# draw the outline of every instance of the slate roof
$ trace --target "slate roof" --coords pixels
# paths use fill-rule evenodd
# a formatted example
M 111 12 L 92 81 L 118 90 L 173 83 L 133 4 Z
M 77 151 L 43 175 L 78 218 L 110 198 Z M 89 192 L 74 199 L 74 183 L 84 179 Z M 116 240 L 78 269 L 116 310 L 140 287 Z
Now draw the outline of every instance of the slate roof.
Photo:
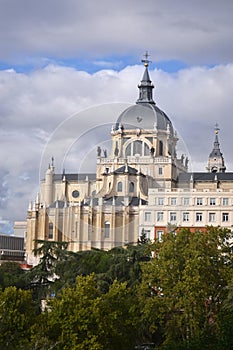
M 103 199 L 103 205 L 113 205 L 113 198 L 114 198 L 115 204 L 115 206 L 124 206 L 124 197 L 122 196 L 115 196 L 117 197 L 104 198 Z M 65 207 L 65 201 L 59 200 L 57 200 L 50 205 L 49 208 L 57 208 L 61 209 Z M 130 197 L 129 200 L 129 205 L 132 206 L 138 206 L 140 202 L 140 198 L 136 197 Z M 86 200 L 82 201 L 82 205 L 86 206 L 91 204 L 91 198 L 87 198 Z M 97 206 L 99 205 L 99 201 L 98 198 L 92 198 L 92 204 L 93 206 Z M 142 203 L 144 205 L 148 203 L 145 200 L 141 199 L 141 205 Z
M 134 175 L 138 172 L 136 169 L 129 166 L 127 166 L 127 170 L 125 165 L 119 168 L 114 171 L 115 174 L 123 174 L 128 173 Z
M 53 179 L 55 181 L 62 181 L 64 176 L 65 176 L 66 181 L 71 181 L 69 182 L 76 181 L 85 181 L 88 176 L 88 181 L 95 181 L 96 179 L 96 174 L 94 173 L 83 173 L 79 174 L 75 173 L 76 174 L 54 174 Z
M 220 181 L 233 181 L 233 172 L 227 172 L 225 173 L 221 172 L 217 173 L 203 172 L 197 172 L 193 173 L 183 173 L 179 174 L 178 178 L 178 182 L 189 182 L 191 178 L 191 176 L 194 182 L 198 182 L 215 181 L 215 180 Z
M 132 206 L 138 206 L 140 202 L 140 198 L 136 197 L 133 197 L 129 198 L 129 205 Z M 118 206 L 124 206 L 124 197 L 122 196 L 118 196 L 116 197 L 115 198 L 115 205 Z M 113 204 L 113 197 L 106 199 L 104 199 L 104 204 L 111 205 Z M 141 199 L 141 202 L 144 206 L 147 202 L 146 201 Z
M 61 208 L 59 209 L 64 208 L 65 204 L 65 202 L 61 200 L 58 200 L 54 202 L 48 207 L 51 208 Z

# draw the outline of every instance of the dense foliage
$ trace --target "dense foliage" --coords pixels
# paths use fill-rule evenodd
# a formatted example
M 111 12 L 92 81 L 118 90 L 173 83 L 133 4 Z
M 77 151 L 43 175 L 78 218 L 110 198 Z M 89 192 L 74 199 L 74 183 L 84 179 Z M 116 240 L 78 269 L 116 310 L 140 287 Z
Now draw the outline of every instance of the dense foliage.
M 96 250 L 74 253 L 69 252 L 67 243 L 41 241 L 39 247 L 35 252 L 40 256 L 40 263 L 31 270 L 23 273 L 17 264 L 3 263 L 0 267 L 0 282 L 2 289 L 0 293 L 0 349 L 33 349 L 37 350 L 48 349 L 91 349 L 95 350 L 142 349 L 139 344 L 150 343 L 150 349 L 207 349 L 222 350 L 233 348 L 232 332 L 233 328 L 233 275 L 232 234 L 226 229 L 208 227 L 206 232 L 191 232 L 187 229 L 183 229 L 176 233 L 172 230 L 159 241 L 152 244 L 142 236 L 137 245 L 113 249 L 107 252 Z

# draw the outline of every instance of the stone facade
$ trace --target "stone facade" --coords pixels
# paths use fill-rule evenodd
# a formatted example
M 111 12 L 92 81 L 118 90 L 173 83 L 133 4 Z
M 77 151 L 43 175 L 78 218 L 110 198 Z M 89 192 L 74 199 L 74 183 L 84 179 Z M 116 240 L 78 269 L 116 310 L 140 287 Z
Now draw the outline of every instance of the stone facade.
M 178 140 L 177 134 L 169 118 L 163 111 L 159 109 L 154 101 L 152 92 L 154 87 L 149 77 L 148 66 L 149 61 L 143 60 L 145 69 L 142 80 L 139 86 L 139 97 L 136 104 L 126 109 L 120 116 L 116 116 L 116 122 L 109 131 L 111 135 L 112 145 L 108 156 L 97 147 L 96 174 L 56 174 L 53 158 L 41 184 L 40 192 L 33 204 L 29 204 L 27 219 L 26 250 L 28 263 L 33 263 L 33 250 L 36 246 L 36 239 L 47 240 L 68 241 L 70 251 L 77 251 L 95 248 L 108 250 L 114 247 L 137 242 L 144 229 L 152 240 L 164 231 L 168 223 L 174 224 L 178 226 L 204 226 L 209 223 L 230 227 L 233 219 L 231 209 L 233 202 L 233 174 L 225 172 L 224 160 L 220 151 L 217 132 L 214 144 L 214 149 L 210 155 L 206 173 L 188 173 L 188 159 L 183 156 L 177 157 L 176 147 Z M 202 198 L 202 204 L 197 204 L 198 198 Z M 202 216 L 202 220 L 197 220 L 198 213 Z

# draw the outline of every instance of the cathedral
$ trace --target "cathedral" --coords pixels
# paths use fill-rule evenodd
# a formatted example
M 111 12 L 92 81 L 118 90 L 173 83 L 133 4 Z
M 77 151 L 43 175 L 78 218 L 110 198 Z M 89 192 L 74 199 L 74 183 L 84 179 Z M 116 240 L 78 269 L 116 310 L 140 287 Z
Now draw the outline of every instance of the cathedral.
M 139 93 L 136 103 L 123 111 L 116 119 L 115 123 L 109 131 L 111 135 L 111 151 L 103 156 L 100 147 L 97 148 L 96 167 L 96 174 L 77 174 L 56 173 L 55 163 L 53 158 L 41 182 L 40 192 L 34 202 L 29 205 L 27 216 L 26 245 L 27 263 L 34 263 L 33 250 L 36 246 L 36 240 L 66 241 L 70 243 L 68 249 L 72 251 L 89 250 L 93 248 L 108 250 L 114 247 L 130 244 L 136 244 L 143 231 L 152 241 L 167 232 L 168 225 L 195 228 L 205 227 L 207 225 L 221 225 L 230 228 L 233 221 L 232 207 L 233 203 L 233 173 L 225 173 L 226 169 L 223 156 L 220 150 L 218 128 L 216 127 L 213 148 L 209 156 L 206 172 L 200 173 L 188 173 L 188 158 L 183 155 L 178 157 L 176 149 L 178 140 L 177 133 L 168 117 L 156 104 L 153 97 L 153 84 L 150 79 L 148 55 L 146 53 L 144 61 L 144 74 L 138 87 Z

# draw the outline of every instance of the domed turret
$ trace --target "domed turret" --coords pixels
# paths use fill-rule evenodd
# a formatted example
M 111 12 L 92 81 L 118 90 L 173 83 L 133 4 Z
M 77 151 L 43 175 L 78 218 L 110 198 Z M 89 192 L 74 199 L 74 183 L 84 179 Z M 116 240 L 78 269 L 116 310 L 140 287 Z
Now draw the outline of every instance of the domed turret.
M 141 82 L 138 86 L 139 90 L 139 97 L 135 105 L 131 106 L 121 113 L 121 114 L 117 120 L 115 128 L 117 131 L 121 127 L 125 130 L 139 129 L 150 130 L 148 129 L 157 130 L 163 130 L 165 131 L 169 129 L 171 134 L 173 135 L 173 127 L 171 122 L 167 115 L 160 109 L 156 105 L 153 99 L 153 91 L 154 86 L 151 82 L 148 69 L 149 64 L 148 55 L 146 51 L 145 57 L 146 59 L 141 61 L 144 62 L 145 70 Z
M 131 106 L 121 113 L 117 121 L 116 126 L 116 131 L 121 125 L 124 130 L 129 129 L 138 129 L 138 128 L 146 130 L 152 129 L 153 130 L 163 130 L 165 131 L 169 129 L 173 136 L 173 127 L 171 122 L 167 115 L 155 105 L 148 103 L 144 103 L 142 104 L 138 104 Z
M 162 110 L 158 108 L 153 98 L 153 91 L 154 85 L 150 79 L 148 67 L 149 66 L 148 53 L 146 52 L 143 62 L 145 68 L 141 82 L 138 86 L 139 90 L 139 97 L 135 104 L 124 110 L 119 116 L 111 131 L 112 141 L 112 147 L 108 157 L 97 157 L 97 193 L 103 195 L 110 196 L 110 192 L 115 188 L 116 193 L 113 195 L 119 195 L 116 190 L 118 181 L 123 183 L 122 178 L 120 181 L 118 171 L 126 162 L 129 168 L 134 169 L 135 175 L 130 174 L 129 182 L 134 182 L 135 193 L 145 201 L 147 198 L 148 187 L 169 188 L 175 186 L 178 174 L 187 171 L 187 166 L 181 160 L 177 158 L 176 149 L 176 145 L 178 140 L 177 135 L 169 118 Z
M 221 151 L 220 150 L 220 146 L 218 136 L 219 131 L 218 124 L 216 124 L 215 129 L 215 138 L 213 148 L 209 156 L 207 168 L 208 172 L 225 172 L 226 168 L 224 161 L 223 155 Z

